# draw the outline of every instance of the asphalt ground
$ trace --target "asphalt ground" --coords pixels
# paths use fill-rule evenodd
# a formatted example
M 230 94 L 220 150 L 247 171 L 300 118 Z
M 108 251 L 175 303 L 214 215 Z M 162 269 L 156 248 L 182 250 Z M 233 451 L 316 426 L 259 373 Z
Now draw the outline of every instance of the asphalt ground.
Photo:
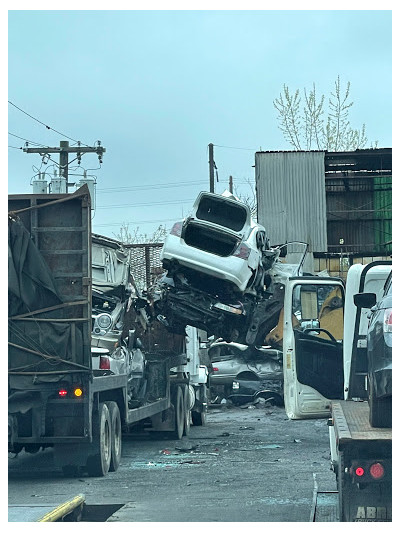
M 284 408 L 261 404 L 244 408 L 223 406 L 209 408 L 206 426 L 192 426 L 189 436 L 180 441 L 172 440 L 164 435 L 134 434 L 124 436 L 122 461 L 118 470 L 102 478 L 91 478 L 84 474 L 76 478 L 66 478 L 53 465 L 53 451 L 47 450 L 33 455 L 22 453 L 15 458 L 9 458 L 8 498 L 9 506 L 24 505 L 56 505 L 84 493 L 86 505 L 113 511 L 107 520 L 115 522 L 309 522 L 312 511 L 315 482 L 319 491 L 336 491 L 335 477 L 330 468 L 328 429 L 326 419 L 303 420 L 295 421 L 287 419 Z M 105 521 L 104 517 L 96 519 L 93 513 L 93 521 Z

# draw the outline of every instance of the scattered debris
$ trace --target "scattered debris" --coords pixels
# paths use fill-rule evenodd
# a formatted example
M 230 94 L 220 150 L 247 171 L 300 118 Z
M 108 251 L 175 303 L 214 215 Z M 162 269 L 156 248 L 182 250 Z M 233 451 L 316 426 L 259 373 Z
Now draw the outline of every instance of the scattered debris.
M 255 430 L 255 427 L 249 426 L 240 426 L 239 429 L 242 430 Z
M 189 445 L 185 445 L 175 446 L 175 449 L 182 452 L 190 452 L 195 450 L 199 447 L 198 446 L 197 444 L 187 444 Z
M 293 442 L 298 443 L 303 442 L 299 439 L 294 439 Z

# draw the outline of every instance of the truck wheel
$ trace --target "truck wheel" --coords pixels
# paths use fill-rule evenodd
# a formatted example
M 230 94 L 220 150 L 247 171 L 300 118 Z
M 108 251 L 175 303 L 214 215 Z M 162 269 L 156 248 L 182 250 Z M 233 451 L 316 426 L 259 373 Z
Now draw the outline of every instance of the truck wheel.
M 116 402 L 112 401 L 106 403 L 110 413 L 111 429 L 111 458 L 109 470 L 111 472 L 117 471 L 120 463 L 122 452 L 122 437 L 121 420 L 119 408 Z
M 183 435 L 185 422 L 185 414 L 184 399 L 182 389 L 180 386 L 177 386 L 174 394 L 173 401 L 175 412 L 175 428 L 173 432 L 174 438 L 181 440 Z
M 93 413 L 93 440 L 92 447 L 93 453 L 87 458 L 87 469 L 89 476 L 98 477 L 105 476 L 109 470 L 111 459 L 111 423 L 109 409 L 105 403 L 100 403 L 98 412 Z
M 201 412 L 196 411 L 192 411 L 191 413 L 192 417 L 192 421 L 194 426 L 204 426 L 206 423 L 206 412 L 204 411 L 200 413 Z
M 184 429 L 183 434 L 187 436 L 189 436 L 190 431 L 191 419 L 189 388 L 186 384 L 183 387 L 184 410 Z

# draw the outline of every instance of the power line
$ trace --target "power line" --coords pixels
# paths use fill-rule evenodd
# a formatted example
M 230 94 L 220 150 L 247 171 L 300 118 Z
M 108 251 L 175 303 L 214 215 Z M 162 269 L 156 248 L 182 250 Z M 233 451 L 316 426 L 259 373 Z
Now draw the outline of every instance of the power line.
M 186 186 L 193 185 L 199 185 L 204 184 L 204 180 L 200 181 L 171 182 L 169 183 L 156 184 L 145 186 L 138 185 L 138 186 L 123 187 L 105 188 L 98 188 L 96 192 L 124 192 L 134 190 L 143 190 L 163 188 L 169 188 Z
M 118 204 L 103 206 L 97 206 L 96 209 L 110 209 L 114 208 L 131 207 L 139 207 L 148 206 L 181 204 L 188 203 L 192 203 L 194 199 L 184 199 L 186 200 L 175 201 L 171 201 L 165 202 L 167 201 L 155 202 L 146 203 L 134 204 Z
M 125 224 L 140 224 L 155 223 L 170 222 L 174 222 L 178 219 L 176 217 L 174 218 L 165 219 L 143 220 L 127 221 L 96 224 L 94 221 L 92 226 L 97 227 L 120 226 L 122 226 Z
M 12 136 L 25 141 L 29 143 L 37 146 L 44 147 L 44 145 L 43 144 L 34 142 L 19 136 L 10 132 L 7 133 Z
M 220 145 L 215 145 L 215 144 L 212 146 L 218 147 L 230 149 L 243 150 L 249 151 L 253 151 L 253 152 L 258 150 L 259 149 L 249 148 L 235 147 Z
M 53 131 L 58 134 L 64 137 L 77 143 L 81 142 L 79 141 L 78 141 L 58 131 L 36 118 L 31 115 L 17 106 L 12 102 L 8 100 L 8 103 L 29 117 L 35 121 L 46 127 L 46 129 Z M 89 145 L 82 143 L 86 146 L 90 146 Z

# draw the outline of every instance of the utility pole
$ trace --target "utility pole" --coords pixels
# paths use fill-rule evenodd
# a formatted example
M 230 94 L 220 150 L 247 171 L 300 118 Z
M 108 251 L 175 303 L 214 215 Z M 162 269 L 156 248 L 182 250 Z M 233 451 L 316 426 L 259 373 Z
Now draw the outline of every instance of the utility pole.
M 229 191 L 232 195 L 233 193 L 233 177 L 231 176 L 229 176 Z
M 97 153 L 100 163 L 102 163 L 102 157 L 106 150 L 100 145 L 100 141 L 98 141 L 98 146 L 94 147 L 83 147 L 78 144 L 78 146 L 70 147 L 68 141 L 60 141 L 60 146 L 52 148 L 50 147 L 30 148 L 26 147 L 22 150 L 27 153 L 37 153 L 43 156 L 50 154 L 59 153 L 60 178 L 65 180 L 65 185 L 66 189 L 65 192 L 68 192 L 68 187 L 74 185 L 68 182 L 68 167 L 69 163 L 68 159 L 70 153 L 77 154 L 78 165 L 80 164 L 82 155 L 86 153 Z
M 209 167 L 210 187 L 210 192 L 214 193 L 214 169 L 215 165 L 214 161 L 213 148 L 214 147 L 212 143 L 211 142 L 208 146 L 209 150 Z

